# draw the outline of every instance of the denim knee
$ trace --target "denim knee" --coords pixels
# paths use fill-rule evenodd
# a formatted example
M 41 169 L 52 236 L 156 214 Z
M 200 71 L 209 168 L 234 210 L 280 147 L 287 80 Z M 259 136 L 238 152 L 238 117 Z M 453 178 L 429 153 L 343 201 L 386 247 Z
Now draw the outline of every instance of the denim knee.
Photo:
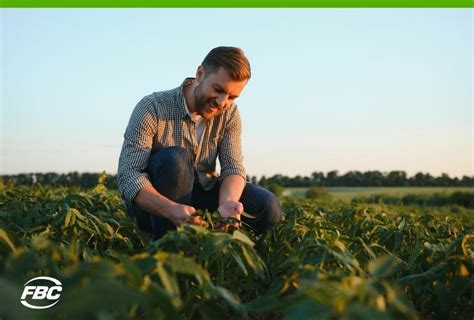
M 182 176 L 183 174 L 187 174 L 189 170 L 192 166 L 192 158 L 188 151 L 184 148 L 177 146 L 172 146 L 170 147 L 163 148 L 156 152 L 151 155 L 149 159 L 147 168 L 146 170 L 149 175 L 152 176 L 157 173 L 165 167 L 168 174 L 175 176 Z
M 271 227 L 278 223 L 280 219 L 281 215 L 281 206 L 279 202 L 277 197 L 272 193 L 269 190 L 267 194 L 264 198 L 263 202 L 264 218 L 265 216 L 264 223 L 267 228 Z
M 185 148 L 175 146 L 160 149 L 151 155 L 148 164 L 146 171 L 149 175 L 151 183 L 156 190 L 163 195 L 173 201 L 185 204 L 190 203 L 192 189 L 194 181 L 194 173 L 193 160 L 189 152 Z
M 281 207 L 277 197 L 269 191 L 261 187 L 251 184 L 246 184 L 241 201 L 244 205 L 244 210 L 256 217 L 253 219 L 246 219 L 245 217 L 241 218 L 247 223 L 258 233 L 262 233 L 268 229 L 276 225 L 280 219 L 281 213 Z

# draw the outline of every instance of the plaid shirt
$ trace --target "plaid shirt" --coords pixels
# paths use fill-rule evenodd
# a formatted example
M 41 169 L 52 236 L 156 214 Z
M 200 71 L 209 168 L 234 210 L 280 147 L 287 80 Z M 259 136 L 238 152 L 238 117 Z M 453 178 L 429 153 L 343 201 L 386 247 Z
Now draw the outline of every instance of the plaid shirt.
M 124 199 L 131 202 L 139 191 L 150 183 L 148 174 L 144 171 L 147 166 L 149 157 L 152 151 L 171 146 L 182 146 L 193 155 L 195 169 L 200 185 L 206 190 L 210 190 L 215 184 L 218 177 L 216 170 L 216 159 L 218 155 L 221 166 L 221 178 L 231 175 L 239 175 L 246 178 L 241 147 L 241 120 L 237 105 L 233 104 L 230 108 L 206 122 L 200 145 L 196 143 L 195 124 L 188 115 L 183 91 L 186 84 L 194 79 L 188 77 L 180 86 L 172 90 L 157 92 L 144 97 L 137 105 L 133 111 L 124 135 L 124 141 L 119 159 L 118 172 L 118 187 Z

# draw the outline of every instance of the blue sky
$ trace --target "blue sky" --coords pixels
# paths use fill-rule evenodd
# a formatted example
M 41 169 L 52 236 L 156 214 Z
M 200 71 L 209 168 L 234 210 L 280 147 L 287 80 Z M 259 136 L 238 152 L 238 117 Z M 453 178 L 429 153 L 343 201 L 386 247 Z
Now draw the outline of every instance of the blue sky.
M 210 49 L 221 44 L 242 47 L 251 62 L 253 75 L 238 102 L 243 120 L 243 146 L 247 171 L 252 175 L 295 174 L 309 175 L 312 171 L 349 170 L 405 170 L 410 175 L 420 171 L 438 175 L 444 172 L 457 176 L 474 174 L 473 127 L 473 11 L 468 9 L 112 9 L 1 9 L 1 138 L 0 171 L 5 174 L 24 172 L 116 171 L 124 132 L 133 108 L 142 97 L 152 92 L 174 88 L 186 77 L 194 75 L 197 67 Z

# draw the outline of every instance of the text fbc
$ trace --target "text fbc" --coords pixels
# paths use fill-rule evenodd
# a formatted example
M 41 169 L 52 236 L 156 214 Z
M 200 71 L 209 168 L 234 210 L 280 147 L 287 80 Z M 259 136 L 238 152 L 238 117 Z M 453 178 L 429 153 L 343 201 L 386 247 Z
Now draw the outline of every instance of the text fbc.
M 42 276 L 31 279 L 25 283 L 23 292 L 21 298 L 21 303 L 25 306 L 32 309 L 44 309 L 49 308 L 53 306 L 59 302 L 60 295 L 62 291 L 62 285 L 60 281 L 54 278 Z M 33 300 L 42 301 L 47 300 L 53 302 L 46 305 L 39 305 L 33 304 L 32 305 L 33 301 L 28 302 L 27 300 Z M 45 280 L 53 283 L 53 285 L 45 286 L 43 282 L 42 285 L 34 285 L 34 283 L 41 280 Z

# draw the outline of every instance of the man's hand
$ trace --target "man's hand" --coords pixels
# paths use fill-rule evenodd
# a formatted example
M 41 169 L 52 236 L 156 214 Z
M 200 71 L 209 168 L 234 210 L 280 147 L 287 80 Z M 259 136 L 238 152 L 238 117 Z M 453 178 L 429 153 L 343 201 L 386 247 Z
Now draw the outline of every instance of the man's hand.
M 177 226 L 178 226 L 184 223 L 196 224 L 200 224 L 201 220 L 199 217 L 191 215 L 196 211 L 194 207 L 175 203 L 169 208 L 165 217 L 170 220 Z
M 241 219 L 241 215 L 243 211 L 244 210 L 243 205 L 241 202 L 229 200 L 223 203 L 219 206 L 218 210 L 223 218 L 227 218 L 231 217 L 235 218 L 239 220 Z M 236 227 L 240 226 L 240 223 L 235 222 L 234 226 Z
M 135 203 L 141 207 L 144 210 L 153 214 L 161 216 L 170 220 L 177 226 L 186 223 L 201 224 L 201 218 L 191 216 L 196 210 L 191 206 L 183 205 L 170 200 L 162 195 L 154 189 L 154 187 L 150 184 L 140 190 L 135 199 Z
M 219 194 L 219 205 L 218 210 L 223 218 L 228 218 L 232 217 L 241 220 L 241 215 L 244 210 L 243 205 L 239 200 L 242 194 L 245 184 L 245 179 L 238 175 L 231 175 L 224 178 L 220 187 Z M 237 222 L 234 225 L 235 227 L 239 227 L 241 223 Z M 222 230 L 227 231 L 228 224 Z

